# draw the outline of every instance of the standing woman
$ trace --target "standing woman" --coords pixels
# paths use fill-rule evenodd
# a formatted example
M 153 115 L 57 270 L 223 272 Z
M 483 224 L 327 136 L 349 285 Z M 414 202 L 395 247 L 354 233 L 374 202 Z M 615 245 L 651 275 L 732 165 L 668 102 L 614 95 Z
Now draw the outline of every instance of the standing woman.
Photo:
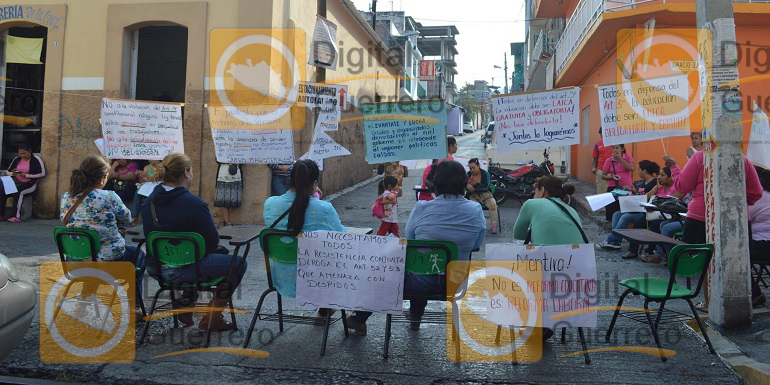
M 685 219 L 682 237 L 683 242 L 689 244 L 707 244 L 706 212 L 706 203 L 704 187 L 704 155 L 702 151 L 695 153 L 682 171 L 679 177 L 674 183 L 675 193 L 672 195 L 680 199 L 692 192 L 692 197 L 688 205 L 687 219 Z M 756 170 L 748 159 L 744 155 L 745 185 L 748 206 L 755 204 L 762 196 L 763 192 Z M 709 301 L 709 281 L 707 278 L 704 283 L 704 293 L 705 301 L 695 305 L 699 310 L 707 312 Z
M 18 145 L 18 152 L 19 156 L 13 159 L 7 171 L 0 171 L 0 176 L 8 175 L 13 177 L 13 181 L 16 186 L 17 193 L 13 194 L 14 200 L 13 204 L 15 216 L 8 219 L 9 222 L 16 223 L 21 222 L 21 210 L 23 203 L 24 197 L 32 193 L 36 190 L 38 181 L 46 175 L 44 163 L 41 159 L 33 154 L 29 145 L 25 144 Z M 5 190 L 0 187 L 0 221 L 4 220 L 5 210 L 7 199 L 10 195 L 5 194 Z
M 535 185 L 535 198 L 525 202 L 522 208 L 514 226 L 514 238 L 520 240 L 527 240 L 535 245 L 559 245 L 588 243 L 588 239 L 583 231 L 580 218 L 577 212 L 567 204 L 575 189 L 573 185 L 564 183 L 556 176 L 545 176 L 538 179 Z M 552 329 L 543 329 L 543 340 L 550 338 L 553 334 Z
M 612 145 L 612 156 L 606 160 L 602 170 L 601 178 L 608 181 L 607 193 L 617 189 L 622 189 L 626 186 L 633 186 L 632 173 L 636 167 L 634 160 L 631 156 L 627 154 L 624 144 Z M 617 200 L 605 208 L 606 221 L 611 222 L 614 213 L 620 210 L 619 202 Z
M 137 250 L 132 246 L 126 246 L 124 238 L 119 231 L 119 226 L 128 226 L 131 222 L 131 212 L 114 191 L 102 190 L 108 179 L 110 165 L 100 156 L 92 155 L 85 158 L 81 163 L 78 169 L 72 171 L 69 190 L 62 195 L 60 207 L 60 218 L 65 226 L 92 230 L 98 233 L 101 246 L 97 256 L 98 261 L 134 262 L 137 268 L 144 268 L 144 253 L 139 251 L 136 261 L 132 260 Z M 136 295 L 141 298 L 141 286 L 143 275 L 143 269 L 142 272 L 136 275 Z M 77 303 L 75 309 L 76 316 L 85 314 L 85 304 Z M 91 292 L 95 288 L 88 286 L 83 291 Z M 87 298 L 91 293 L 82 293 L 82 299 Z M 136 314 L 142 315 L 137 309 Z
M 695 153 L 699 151 L 702 151 L 703 147 L 702 142 L 702 132 L 696 131 L 691 133 L 690 135 L 692 146 L 687 149 L 686 155 L 688 160 L 692 158 Z
M 223 218 L 222 226 L 231 226 L 232 222 L 230 219 L 230 215 L 233 209 L 240 207 L 243 187 L 242 168 L 240 164 L 219 164 L 216 186 L 216 190 L 214 206 L 219 208 Z

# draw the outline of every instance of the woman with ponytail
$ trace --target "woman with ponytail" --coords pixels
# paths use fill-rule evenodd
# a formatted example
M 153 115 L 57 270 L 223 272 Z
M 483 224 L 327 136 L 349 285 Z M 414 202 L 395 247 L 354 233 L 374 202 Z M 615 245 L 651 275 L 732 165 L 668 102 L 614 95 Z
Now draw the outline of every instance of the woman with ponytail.
M 317 164 L 313 160 L 305 159 L 295 163 L 291 170 L 289 181 L 290 190 L 282 195 L 268 198 L 264 206 L 263 217 L 266 225 L 272 228 L 292 231 L 295 236 L 304 231 L 328 230 L 345 232 L 345 230 L 336 211 L 330 202 L 323 201 L 312 197 L 318 185 L 320 174 Z
M 131 222 L 131 212 L 115 192 L 102 189 L 107 182 L 110 169 L 109 164 L 100 156 L 92 155 L 85 158 L 78 169 L 73 170 L 70 180 L 70 189 L 61 196 L 60 217 L 66 227 L 80 228 L 93 230 L 98 233 L 101 246 L 97 256 L 98 261 L 123 261 L 132 262 L 137 250 L 131 246 L 126 246 L 125 241 L 119 230 L 119 226 L 128 226 Z M 141 285 L 143 274 L 136 274 L 136 286 L 137 296 L 141 296 Z M 144 253 L 140 251 L 135 262 L 137 267 L 144 268 Z M 86 307 L 78 302 L 75 309 L 76 315 L 83 315 Z M 88 298 L 88 293 L 82 293 L 83 298 Z
M 219 247 L 219 235 L 207 204 L 201 199 L 188 191 L 193 179 L 193 172 L 190 157 L 181 153 L 171 153 L 164 158 L 158 170 L 158 176 L 162 183 L 155 188 L 142 207 L 145 238 L 154 231 L 177 232 L 196 232 L 204 238 L 207 253 L 199 262 L 201 282 L 210 281 L 221 277 L 225 279 L 210 304 L 212 308 L 224 308 L 228 306 L 229 299 L 246 272 L 247 264 L 243 259 L 233 261 L 226 249 Z M 148 267 L 148 271 L 152 277 L 161 276 L 165 282 L 178 285 L 196 283 L 195 266 L 191 265 L 180 267 L 156 266 L 152 262 Z M 204 331 L 211 322 L 211 330 L 235 330 L 234 326 L 226 322 L 221 312 L 213 312 L 211 317 L 205 314 L 198 327 Z M 184 291 L 182 298 L 172 305 L 176 308 L 185 307 L 188 302 L 197 302 L 197 293 L 193 291 Z M 193 325 L 192 313 L 183 313 L 178 315 L 178 319 L 187 326 Z M 234 267 L 231 275 L 231 261 Z

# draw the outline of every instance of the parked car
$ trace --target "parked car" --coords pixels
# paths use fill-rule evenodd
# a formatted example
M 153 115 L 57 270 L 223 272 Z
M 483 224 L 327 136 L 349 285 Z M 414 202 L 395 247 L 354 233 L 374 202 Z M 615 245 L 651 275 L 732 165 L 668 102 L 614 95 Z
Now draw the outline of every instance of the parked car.
M 485 144 L 485 149 L 487 145 L 491 143 L 493 135 L 495 122 L 491 122 L 488 126 L 484 133 L 483 133 L 481 138 L 481 142 Z
M 468 122 L 464 122 L 463 125 L 463 131 L 466 132 L 471 133 L 475 131 L 475 129 L 472 124 L 473 123 Z
M 0 253 L 0 362 L 21 342 L 31 323 L 33 321 L 37 299 L 35 287 L 31 284 L 20 280 L 17 272 L 10 259 Z

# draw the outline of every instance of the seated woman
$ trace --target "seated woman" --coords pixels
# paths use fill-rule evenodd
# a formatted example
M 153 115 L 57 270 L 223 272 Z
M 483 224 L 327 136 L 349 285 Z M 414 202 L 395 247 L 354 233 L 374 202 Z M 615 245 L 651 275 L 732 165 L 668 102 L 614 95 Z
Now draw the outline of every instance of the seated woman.
M 25 196 L 33 193 L 37 188 L 38 181 L 46 175 L 44 163 L 41 159 L 33 154 L 29 145 L 25 144 L 18 145 L 18 154 L 20 155 L 12 160 L 7 171 L 0 171 L 0 176 L 12 176 L 17 192 L 13 194 L 5 194 L 5 190 L 0 185 L 0 221 L 5 220 L 5 209 L 8 196 L 13 196 L 13 205 L 15 216 L 10 217 L 8 221 L 14 223 L 21 222 L 21 210 Z
M 770 170 L 761 167 L 755 166 L 763 192 L 761 198 L 753 205 L 749 207 L 749 214 L 751 226 L 750 255 L 752 260 L 757 260 L 770 261 Z M 752 303 L 754 307 L 758 306 L 766 302 L 766 297 L 762 293 L 757 280 L 752 280 Z
M 680 171 L 673 158 L 664 157 L 667 166 L 662 169 L 658 177 L 658 184 L 653 192 L 655 196 L 664 198 L 673 197 L 675 192 L 674 183 L 678 176 Z M 681 230 L 681 222 L 661 218 L 661 219 L 648 221 L 650 230 L 657 233 L 671 237 L 677 232 Z M 649 245 L 646 251 L 646 254 L 640 257 L 640 261 L 646 263 L 660 263 L 662 256 L 667 254 L 662 245 Z
M 232 275 L 230 275 L 232 256 L 227 254 L 227 250 L 219 247 L 219 235 L 208 206 L 203 200 L 188 191 L 193 179 L 193 173 L 190 157 L 180 153 L 173 153 L 166 156 L 158 169 L 158 176 L 162 183 L 155 188 L 142 207 L 143 226 L 145 237 L 154 231 L 179 232 L 195 232 L 201 235 L 205 241 L 206 255 L 199 261 L 200 277 L 203 282 L 225 277 L 209 306 L 216 308 L 224 308 L 246 272 L 247 264 L 244 259 L 236 260 Z M 155 263 L 148 263 L 148 272 L 156 279 L 159 275 L 166 282 L 176 285 L 196 282 L 194 264 L 176 268 L 162 266 L 158 268 Z M 220 312 L 214 312 L 210 319 L 208 313 L 202 319 L 197 328 L 205 331 L 211 323 L 211 330 L 235 330 L 234 326 L 226 322 Z M 186 303 L 194 303 L 197 299 L 197 292 L 184 292 L 183 298 L 172 305 L 176 308 L 184 307 Z M 192 325 L 192 313 L 183 313 L 178 315 L 178 319 L 188 326 Z M 149 256 L 151 262 L 155 259 Z
M 586 243 L 580 218 L 576 211 L 566 203 L 575 191 L 575 187 L 570 184 L 565 184 L 556 176 L 545 176 L 538 179 L 534 186 L 535 192 L 534 198 L 525 202 L 514 225 L 514 239 L 527 240 L 534 245 L 558 245 Z M 545 328 L 542 333 L 544 341 L 553 335 L 553 329 Z
M 132 198 L 137 188 L 136 184 L 139 179 L 139 173 L 140 173 L 138 165 L 134 160 L 117 159 L 112 161 L 110 168 L 109 180 L 104 189 L 115 191 L 124 203 L 127 204 Z
M 434 183 L 436 198 L 430 201 L 418 201 L 408 220 L 406 230 L 407 239 L 422 240 L 450 241 L 456 244 L 458 251 L 458 260 L 469 260 L 471 251 L 482 246 L 486 230 L 486 223 L 480 205 L 464 198 L 467 176 L 462 165 L 456 161 L 444 160 L 435 167 L 436 171 Z M 434 295 L 446 292 L 446 275 L 432 275 L 427 276 L 405 273 L 404 291 L 405 295 Z M 421 319 L 427 305 L 427 300 L 411 300 L 409 309 L 411 318 L 410 329 L 419 330 Z M 357 312 L 346 320 L 348 328 L 354 329 L 357 335 L 364 336 L 367 332 L 366 322 L 371 312 Z
M 660 166 L 656 163 L 648 160 L 644 160 L 639 163 L 638 174 L 642 180 L 638 183 L 640 187 L 630 186 L 623 186 L 636 193 L 646 195 L 648 202 L 655 192 L 658 182 L 657 178 L 660 171 Z M 627 229 L 630 223 L 635 228 L 646 228 L 646 213 L 623 213 L 618 211 L 613 214 L 612 221 L 612 229 Z M 621 246 L 622 238 L 611 232 L 605 241 L 599 244 L 599 248 L 610 250 L 620 250 Z M 635 243 L 629 244 L 628 254 L 622 259 L 634 259 L 638 257 L 638 251 L 639 245 Z
M 480 164 L 478 158 L 474 158 L 468 161 L 470 170 L 467 174 L 468 179 L 466 189 L 468 193 L 467 198 L 484 206 L 490 210 L 491 234 L 497 234 L 498 231 L 497 226 L 497 205 L 494 197 L 490 191 L 490 177 L 488 172 L 480 168 Z
M 117 261 L 134 262 L 138 268 L 144 268 L 144 253 L 140 251 L 135 262 L 133 258 L 138 250 L 132 246 L 126 246 L 125 241 L 119 230 L 119 226 L 128 226 L 131 221 L 131 213 L 114 191 L 102 190 L 108 179 L 109 165 L 101 156 L 92 155 L 85 158 L 77 169 L 72 172 L 69 191 L 64 193 L 61 198 L 60 211 L 60 218 L 67 227 L 80 228 L 93 230 L 98 233 L 101 246 L 97 256 L 98 261 Z M 135 287 L 137 298 L 141 298 L 143 273 L 138 273 L 136 277 L 136 283 Z M 97 289 L 87 283 L 81 298 L 86 298 Z M 75 309 L 76 316 L 85 314 L 85 304 L 77 303 Z M 137 309 L 136 314 L 141 316 L 141 312 Z

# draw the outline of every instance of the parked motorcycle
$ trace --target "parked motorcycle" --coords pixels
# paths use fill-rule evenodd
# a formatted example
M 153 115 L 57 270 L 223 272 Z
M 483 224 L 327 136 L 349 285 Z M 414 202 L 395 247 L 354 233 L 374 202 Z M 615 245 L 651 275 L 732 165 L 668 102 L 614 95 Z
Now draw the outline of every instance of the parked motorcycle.
M 544 161 L 539 165 L 532 160 L 526 165 L 514 170 L 506 169 L 499 167 L 499 162 L 496 166 L 490 165 L 489 171 L 491 178 L 490 182 L 494 187 L 494 191 L 493 195 L 498 205 L 502 204 L 511 196 L 516 197 L 521 204 L 522 198 L 528 199 L 534 196 L 534 185 L 537 179 L 543 176 L 550 175 L 554 175 L 554 167 L 549 158 L 549 150 L 547 147 L 543 153 Z

